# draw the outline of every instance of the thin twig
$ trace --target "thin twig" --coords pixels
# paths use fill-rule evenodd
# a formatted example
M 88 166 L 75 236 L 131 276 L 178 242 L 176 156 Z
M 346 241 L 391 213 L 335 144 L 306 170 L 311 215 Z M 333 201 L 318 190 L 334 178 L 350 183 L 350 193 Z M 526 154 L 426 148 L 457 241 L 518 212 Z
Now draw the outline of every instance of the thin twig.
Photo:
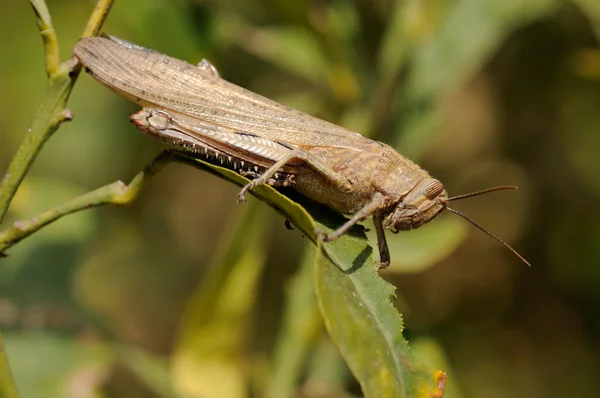
M 168 164 L 175 161 L 180 161 L 177 153 L 165 150 L 133 178 L 128 186 L 120 180 L 80 196 L 67 203 L 58 206 L 28 220 L 15 222 L 12 227 L 0 234 L 0 253 L 47 225 L 66 215 L 90 208 L 106 205 L 115 205 L 120 206 L 127 205 L 134 201 L 146 180 L 159 172 Z
M 46 141 L 50 138 L 62 122 L 73 119 L 73 115 L 66 107 L 67 101 L 80 70 L 79 64 L 72 59 L 61 64 L 59 47 L 57 38 L 47 6 L 44 0 L 29 0 L 36 15 L 38 28 L 44 45 L 46 71 L 48 76 L 46 94 L 33 122 L 16 154 L 13 158 L 6 173 L 0 182 L 0 223 L 1 223 L 16 192 L 24 177 Z M 19 394 L 10 367 L 0 333 L 0 396 L 7 398 L 18 398 Z M 84 31 L 84 35 L 94 34 L 99 31 L 114 0 L 99 0 L 95 10 L 92 14 Z M 52 221 L 52 214 L 43 213 L 38 219 L 38 224 L 31 222 L 25 225 L 24 229 L 17 229 L 11 228 L 4 237 L 15 243 Z M 126 199 L 128 195 L 127 190 L 119 195 L 115 185 L 114 189 L 114 201 Z M 64 214 L 68 214 L 68 204 L 60 207 Z M 94 199 L 92 194 L 88 194 L 88 200 Z M 55 219 L 62 215 L 55 213 Z M 77 211 L 74 207 L 70 212 Z M 0 258 L 3 250 L 0 249 Z
M 44 45 L 47 76 L 51 77 L 58 71 L 60 64 L 60 56 L 58 42 L 57 38 L 47 6 L 44 0 L 29 0 L 32 6 L 36 15 L 38 28 Z
M 85 29 L 81 37 L 83 38 L 92 36 L 96 36 L 99 32 L 115 0 L 99 0 L 93 12 L 89 19 Z
M 79 65 L 72 59 L 58 65 L 59 50 L 51 20 L 44 0 L 30 0 L 36 14 L 46 53 L 46 67 L 49 76 L 44 99 L 21 145 L 12 160 L 5 175 L 0 183 L 0 222 L 2 222 L 9 206 L 21 182 L 46 141 L 50 138 L 62 122 L 70 120 L 72 116 L 71 112 L 66 108 L 66 104 L 80 69 Z M 84 31 L 84 35 L 98 32 L 114 0 L 99 0 L 95 9 Z

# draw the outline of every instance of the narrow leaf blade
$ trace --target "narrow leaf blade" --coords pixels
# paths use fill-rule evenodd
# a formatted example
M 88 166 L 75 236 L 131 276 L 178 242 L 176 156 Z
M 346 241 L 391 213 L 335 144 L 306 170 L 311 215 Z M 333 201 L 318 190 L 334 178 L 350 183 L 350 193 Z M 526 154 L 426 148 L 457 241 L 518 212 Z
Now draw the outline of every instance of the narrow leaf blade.
M 442 371 L 435 371 L 422 364 L 410 353 L 408 345 L 402 334 L 403 325 L 402 318 L 390 301 L 394 296 L 394 287 L 379 277 L 373 266 L 373 261 L 370 248 L 364 248 L 363 237 L 343 236 L 340 241 L 325 245 L 326 255 L 318 255 L 316 273 L 317 294 L 329 333 L 338 346 L 353 373 L 359 382 L 366 397 L 442 397 L 446 378 Z

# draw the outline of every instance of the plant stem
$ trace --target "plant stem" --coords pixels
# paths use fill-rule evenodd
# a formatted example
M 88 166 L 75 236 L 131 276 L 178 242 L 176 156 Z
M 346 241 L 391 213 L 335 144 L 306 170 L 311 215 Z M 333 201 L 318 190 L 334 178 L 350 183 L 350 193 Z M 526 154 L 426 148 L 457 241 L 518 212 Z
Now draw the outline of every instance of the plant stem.
M 47 8 L 44 0 L 30 0 L 36 14 L 38 27 L 44 43 L 44 49 L 46 56 L 46 68 L 48 75 L 48 80 L 45 97 L 21 145 L 12 160 L 5 175 L 0 183 L 0 223 L 1 223 L 14 196 L 24 177 L 46 141 L 50 138 L 62 122 L 71 120 L 73 115 L 66 107 L 67 101 L 79 73 L 80 67 L 75 59 L 71 59 L 59 65 L 59 51 L 56 34 Z M 90 35 L 98 32 L 114 0 L 99 0 L 96 7 L 89 20 L 83 34 Z
M 115 0 L 99 0 L 89 19 L 85 29 L 81 37 L 83 38 L 92 36 L 96 36 L 99 32 Z
M 29 0 L 36 14 L 37 24 L 44 45 L 45 59 L 45 65 L 48 78 L 45 97 L 32 124 L 0 183 L 0 223 L 1 223 L 16 192 L 24 177 L 46 141 L 50 138 L 62 122 L 71 120 L 73 115 L 66 107 L 67 101 L 81 68 L 73 58 L 61 64 L 58 42 L 49 11 L 44 0 Z M 0 396 L 4 398 L 19 398 L 19 393 L 12 375 L 2 339 L 0 333 Z M 99 0 L 89 20 L 83 33 L 84 37 L 96 34 L 100 29 L 109 11 L 114 0 Z M 6 237 L 14 243 L 50 222 L 52 214 L 44 213 L 39 219 L 37 226 L 35 222 L 27 224 L 24 230 L 11 228 Z M 69 210 L 67 204 L 59 209 L 64 212 Z M 89 194 L 87 200 L 94 200 L 93 195 Z M 112 189 L 117 193 L 119 188 L 115 185 Z
M 38 29 L 40 32 L 44 46 L 47 76 L 49 77 L 53 76 L 58 70 L 60 65 L 60 56 L 57 38 L 47 6 L 44 0 L 29 0 L 32 6 L 36 15 Z
M 135 200 L 146 180 L 159 172 L 168 164 L 175 161 L 180 161 L 179 156 L 176 152 L 164 151 L 133 178 L 128 186 L 120 180 L 80 196 L 67 203 L 60 205 L 26 221 L 17 221 L 8 229 L 0 234 L 0 255 L 8 248 L 47 225 L 66 215 L 90 208 L 108 204 L 121 206 L 129 204 Z

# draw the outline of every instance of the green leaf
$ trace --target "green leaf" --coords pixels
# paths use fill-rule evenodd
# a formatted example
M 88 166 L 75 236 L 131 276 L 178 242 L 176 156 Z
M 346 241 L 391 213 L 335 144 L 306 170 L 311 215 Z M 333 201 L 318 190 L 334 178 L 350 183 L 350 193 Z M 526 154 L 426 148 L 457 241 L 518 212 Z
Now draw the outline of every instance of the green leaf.
M 302 201 L 308 212 L 299 204 L 268 186 L 256 187 L 251 193 L 281 213 L 322 249 L 317 256 L 316 279 L 318 300 L 328 331 L 360 384 L 366 397 L 442 397 L 446 377 L 442 371 L 435 371 L 418 362 L 409 352 L 407 343 L 402 334 L 403 325 L 401 316 L 389 300 L 394 296 L 394 287 L 381 279 L 375 270 L 371 255 L 372 249 L 368 244 L 362 227 L 357 226 L 336 241 L 320 245 L 314 233 L 316 227 L 329 230 L 342 224 L 343 217 L 322 206 L 307 201 L 291 193 L 295 200 Z M 198 160 L 189 159 L 189 163 L 242 186 L 249 181 L 233 171 Z
M 442 371 L 435 371 L 420 363 L 409 351 L 408 344 L 402 334 L 403 324 L 401 316 L 391 303 L 395 288 L 379 277 L 373 266 L 370 247 L 364 247 L 364 236 L 346 236 L 324 246 L 327 255 L 318 255 L 316 272 L 317 294 L 329 333 L 338 346 L 353 373 L 359 382 L 366 397 L 442 397 L 446 376 Z
M 435 339 L 426 337 L 420 337 L 412 339 L 411 343 L 411 349 L 414 355 L 421 360 L 427 363 L 436 364 L 434 365 L 444 368 L 445 372 L 449 375 L 448 382 L 445 387 L 444 394 L 444 398 L 461 398 L 464 396 L 459 387 L 457 380 L 454 376 L 454 372 L 447 354 L 444 349 L 443 345 Z

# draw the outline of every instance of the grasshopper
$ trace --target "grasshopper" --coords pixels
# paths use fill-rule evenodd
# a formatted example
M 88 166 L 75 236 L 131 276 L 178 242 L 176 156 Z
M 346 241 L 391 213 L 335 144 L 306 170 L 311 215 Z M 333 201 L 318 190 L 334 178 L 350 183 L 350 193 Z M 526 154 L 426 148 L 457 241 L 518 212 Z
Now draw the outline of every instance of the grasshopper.
M 448 207 L 448 202 L 493 191 L 517 188 L 510 186 L 503 186 L 449 198 L 443 184 L 417 165 L 386 144 L 369 139 L 359 134 L 285 106 L 222 79 L 216 69 L 206 60 L 196 66 L 112 36 L 82 38 L 74 47 L 74 55 L 94 78 L 119 94 L 143 107 L 141 111 L 131 115 L 131 119 L 142 132 L 173 145 L 195 156 L 218 161 L 251 180 L 239 193 L 238 202 L 244 201 L 246 192 L 261 184 L 290 187 L 312 200 L 319 202 L 339 213 L 350 216 L 347 222 L 331 233 L 316 231 L 319 239 L 332 242 L 347 232 L 355 224 L 373 216 L 380 257 L 377 268 L 389 266 L 390 256 L 384 231 L 398 232 L 417 228 L 430 221 L 445 209 L 464 218 L 509 249 L 523 261 L 530 264 L 510 246 L 459 212 Z

